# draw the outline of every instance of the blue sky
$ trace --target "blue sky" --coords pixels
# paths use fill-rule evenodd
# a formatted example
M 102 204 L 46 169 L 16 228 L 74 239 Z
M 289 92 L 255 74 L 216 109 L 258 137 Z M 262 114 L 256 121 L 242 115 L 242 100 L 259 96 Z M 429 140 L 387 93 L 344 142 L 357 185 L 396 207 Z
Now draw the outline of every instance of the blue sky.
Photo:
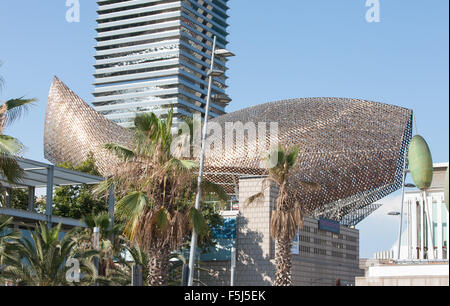
M 366 23 L 365 0 L 230 0 L 230 48 L 237 56 L 231 60 L 229 75 L 229 92 L 234 101 L 227 111 L 231 111 L 273 100 L 302 97 L 343 97 L 367 99 L 412 108 L 416 115 L 418 130 L 428 141 L 436 162 L 448 162 L 449 134 L 449 40 L 449 2 L 445 0 L 380 0 L 381 16 L 380 23 Z M 7 84 L 0 94 L 0 100 L 18 96 L 37 97 L 40 101 L 25 118 L 9 128 L 6 132 L 21 139 L 27 147 L 26 157 L 43 161 L 43 130 L 46 102 L 51 79 L 56 74 L 87 102 L 92 102 L 93 65 L 96 7 L 94 0 L 81 0 L 81 23 L 68 23 L 65 19 L 66 11 L 65 0 L 1 0 L 0 5 L 0 59 L 3 63 L 0 72 Z M 396 238 L 398 219 L 385 216 L 388 210 L 395 209 L 399 202 L 397 194 L 382 201 L 387 206 L 359 225 L 361 233 L 361 257 L 371 257 L 373 252 L 390 248 Z

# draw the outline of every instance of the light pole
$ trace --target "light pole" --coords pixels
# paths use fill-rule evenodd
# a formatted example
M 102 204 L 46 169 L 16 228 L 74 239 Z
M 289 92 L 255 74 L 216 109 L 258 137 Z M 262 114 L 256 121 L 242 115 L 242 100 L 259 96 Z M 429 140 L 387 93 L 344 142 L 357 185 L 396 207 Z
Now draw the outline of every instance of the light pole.
M 97 251 L 99 251 L 100 245 L 100 229 L 99 227 L 95 227 L 93 230 L 93 248 Z M 95 256 L 94 259 L 94 265 L 96 269 L 97 273 L 97 277 L 98 277 L 99 271 L 99 256 Z M 95 286 L 97 286 L 99 285 L 97 281 L 95 282 Z
M 206 140 L 208 128 L 208 124 L 210 107 L 211 97 L 213 78 L 224 74 L 224 71 L 215 70 L 214 67 L 215 56 L 229 57 L 234 56 L 234 54 L 224 49 L 216 49 L 217 36 L 214 36 L 213 43 L 212 53 L 211 58 L 211 64 L 210 69 L 207 74 L 208 76 L 208 90 L 205 110 L 205 114 L 203 130 L 202 137 L 202 147 L 200 161 L 198 178 L 197 187 L 197 193 L 195 203 L 195 209 L 200 210 L 201 191 L 201 187 L 203 176 L 204 161 L 205 157 L 206 145 Z M 189 262 L 189 271 L 188 286 L 192 286 L 193 284 L 194 275 L 195 257 L 197 245 L 197 233 L 194 226 L 192 233 Z
M 400 216 L 399 227 L 398 239 L 397 250 L 397 260 L 401 259 L 400 254 L 401 256 L 401 241 L 403 226 L 404 205 L 405 193 L 405 188 L 413 188 L 417 187 L 413 184 L 405 183 L 406 177 L 408 170 L 404 170 L 403 178 L 401 203 L 401 211 L 397 214 L 396 215 Z M 391 212 L 390 215 L 394 215 Z

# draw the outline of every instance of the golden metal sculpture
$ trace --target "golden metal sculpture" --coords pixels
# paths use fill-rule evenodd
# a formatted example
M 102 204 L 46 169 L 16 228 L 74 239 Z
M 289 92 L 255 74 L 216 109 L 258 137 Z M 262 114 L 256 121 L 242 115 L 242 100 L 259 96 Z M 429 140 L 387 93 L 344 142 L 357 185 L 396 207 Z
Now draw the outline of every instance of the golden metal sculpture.
M 226 123 L 246 122 L 277 122 L 279 126 L 278 139 L 280 143 L 288 146 L 297 145 L 300 149 L 299 165 L 294 175 L 294 179 L 311 181 L 320 184 L 321 188 L 317 191 L 303 190 L 293 182 L 291 194 L 301 200 L 306 213 L 315 217 L 322 216 L 340 220 L 345 216 L 374 202 L 393 192 L 401 187 L 405 153 L 412 136 L 412 110 L 370 101 L 338 98 L 308 98 L 282 101 L 255 106 L 216 118 L 211 121 L 220 124 L 225 132 Z M 132 132 L 109 121 L 95 111 L 65 86 L 62 82 L 55 78 L 50 91 L 45 124 L 45 157 L 53 163 L 70 162 L 77 164 L 83 161 L 89 152 L 93 152 L 100 171 L 105 176 L 109 175 L 117 164 L 117 160 L 101 147 L 106 143 L 114 142 L 129 146 L 132 141 Z M 209 154 L 205 162 L 207 179 L 223 185 L 230 195 L 236 194 L 239 177 L 247 175 L 265 175 L 267 172 L 261 164 L 262 152 L 247 137 L 244 146 L 235 145 L 220 152 Z
M 370 101 L 340 98 L 305 98 L 281 101 L 259 105 L 221 116 L 211 121 L 220 123 L 224 130 L 227 122 L 277 122 L 279 126 L 278 139 L 280 144 L 288 146 L 294 145 L 300 147 L 299 164 L 293 176 L 295 180 L 310 181 L 320 184 L 321 188 L 316 191 L 302 189 L 293 182 L 291 194 L 302 203 L 306 213 L 315 217 L 321 216 L 339 220 L 353 211 L 363 208 L 401 188 L 405 154 L 412 136 L 412 111 L 404 108 Z M 235 150 L 227 148 L 218 156 L 209 156 L 207 160 L 208 170 L 208 178 L 213 181 L 222 183 L 230 193 L 234 193 L 234 184 L 240 175 L 263 175 L 267 173 L 261 166 L 261 152 L 246 146 L 235 146 Z
M 45 158 L 55 164 L 65 162 L 70 162 L 76 165 L 85 161 L 89 153 L 92 152 L 98 167 L 102 175 L 106 176 L 110 174 L 112 169 L 118 164 L 117 158 L 103 148 L 103 145 L 110 142 L 117 142 L 126 145 L 130 145 L 132 140 L 132 135 L 130 131 L 110 121 L 95 111 L 55 76 L 50 89 L 46 113 L 44 137 L 44 150 Z

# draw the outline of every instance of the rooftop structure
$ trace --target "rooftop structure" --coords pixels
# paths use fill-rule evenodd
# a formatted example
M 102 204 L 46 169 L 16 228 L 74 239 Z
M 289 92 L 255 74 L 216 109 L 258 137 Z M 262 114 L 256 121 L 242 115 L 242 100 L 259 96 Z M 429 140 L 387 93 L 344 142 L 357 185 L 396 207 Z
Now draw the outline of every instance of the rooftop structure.
M 19 158 L 18 161 L 19 166 L 24 170 L 24 176 L 21 181 L 15 184 L 10 184 L 4 177 L 0 176 L 0 182 L 7 192 L 6 201 L 0 204 L 0 214 L 14 217 L 15 221 L 30 225 L 40 221 L 45 221 L 51 224 L 56 224 L 61 223 L 63 228 L 68 227 L 84 226 L 82 221 L 52 215 L 53 201 L 53 186 L 60 186 L 87 185 L 97 184 L 103 181 L 103 178 L 67 169 L 54 166 L 49 164 L 31 160 Z M 27 189 L 29 194 L 28 208 L 25 210 L 15 209 L 10 207 L 9 198 L 9 191 L 14 188 Z M 45 211 L 41 213 L 37 211 L 34 203 L 36 188 L 46 188 L 46 207 Z M 114 207 L 114 197 L 110 197 L 109 204 L 109 210 L 111 217 L 113 217 Z
M 150 112 L 162 114 L 172 107 L 176 115 L 190 116 L 194 113 L 203 113 L 206 102 L 208 79 L 207 73 L 209 69 L 213 43 L 213 37 L 217 36 L 217 48 L 226 48 L 228 32 L 227 0 L 100 0 L 98 9 L 96 46 L 94 105 L 96 111 L 121 126 L 131 127 L 135 113 Z M 211 106 L 211 116 L 216 117 L 225 113 L 225 108 L 229 102 L 222 102 L 226 96 L 226 76 L 215 77 L 212 89 L 213 97 L 220 95 L 221 99 L 213 100 Z M 215 69 L 227 71 L 227 59 L 219 55 L 215 62 Z

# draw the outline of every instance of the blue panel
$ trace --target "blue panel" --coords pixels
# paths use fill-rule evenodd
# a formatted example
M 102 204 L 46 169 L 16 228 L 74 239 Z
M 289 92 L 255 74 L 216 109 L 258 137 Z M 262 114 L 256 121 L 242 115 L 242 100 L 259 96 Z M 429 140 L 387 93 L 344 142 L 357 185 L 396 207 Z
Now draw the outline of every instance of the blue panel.
M 322 230 L 335 233 L 338 234 L 340 234 L 340 223 L 336 221 L 322 218 L 320 220 L 319 218 L 318 224 L 319 230 Z
M 201 259 L 203 261 L 227 261 L 231 260 L 231 250 L 236 244 L 236 218 L 226 218 L 224 221 L 224 225 L 218 228 L 212 229 L 214 236 L 217 240 L 217 243 L 215 249 L 209 249 L 207 254 L 202 254 Z

